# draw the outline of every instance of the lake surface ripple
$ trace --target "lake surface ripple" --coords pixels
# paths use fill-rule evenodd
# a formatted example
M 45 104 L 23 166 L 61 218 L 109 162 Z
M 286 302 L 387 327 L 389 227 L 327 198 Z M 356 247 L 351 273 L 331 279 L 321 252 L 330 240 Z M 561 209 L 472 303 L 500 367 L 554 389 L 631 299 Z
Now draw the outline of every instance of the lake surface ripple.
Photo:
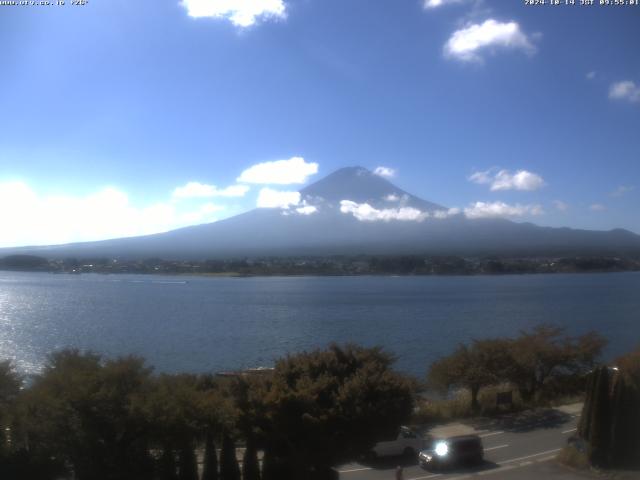
M 458 277 L 311 277 L 223 278 L 172 276 L 22 273 L 0 272 L 0 359 L 13 358 L 21 370 L 31 373 L 40 369 L 51 351 L 67 347 L 88 349 L 110 356 L 133 354 L 144 356 L 158 371 L 215 371 L 270 365 L 281 355 L 324 346 L 331 342 L 355 342 L 365 345 L 381 345 L 398 356 L 397 369 L 423 378 L 430 362 L 448 353 L 459 343 L 476 338 L 511 335 L 544 321 L 565 326 L 571 335 L 597 330 L 610 341 L 605 354 L 609 359 L 640 344 L 640 273 L 525 275 Z

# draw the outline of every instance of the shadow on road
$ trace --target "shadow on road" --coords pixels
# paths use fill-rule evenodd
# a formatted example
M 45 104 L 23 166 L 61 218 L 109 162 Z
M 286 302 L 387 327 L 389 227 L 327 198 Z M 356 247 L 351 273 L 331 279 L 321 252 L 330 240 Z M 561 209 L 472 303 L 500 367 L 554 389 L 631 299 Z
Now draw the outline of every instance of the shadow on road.
M 418 464 L 417 457 L 412 457 L 405 456 L 401 457 L 389 457 L 379 458 L 368 460 L 362 460 L 358 462 L 364 466 L 379 470 L 389 470 L 396 469 L 396 467 L 400 466 L 404 468 L 417 465 Z
M 435 470 L 424 470 L 433 473 L 450 474 L 472 474 L 491 470 L 495 469 L 499 467 L 499 465 L 491 461 L 484 460 L 481 464 L 463 465 L 458 465 L 445 467 Z
M 417 459 L 404 457 L 386 457 L 388 458 L 358 462 L 362 465 L 377 470 L 394 470 L 399 466 L 404 468 L 418 465 Z M 471 474 L 495 469 L 500 466 L 493 462 L 485 460 L 480 464 L 450 466 L 432 470 L 428 469 L 422 469 L 426 472 L 448 474 Z
M 500 430 L 510 432 L 528 432 L 539 429 L 557 428 L 567 423 L 572 419 L 571 415 L 552 409 L 537 409 L 539 410 L 528 411 L 503 415 L 496 418 L 482 418 L 469 421 L 468 424 L 479 430 L 489 430 L 493 431 Z

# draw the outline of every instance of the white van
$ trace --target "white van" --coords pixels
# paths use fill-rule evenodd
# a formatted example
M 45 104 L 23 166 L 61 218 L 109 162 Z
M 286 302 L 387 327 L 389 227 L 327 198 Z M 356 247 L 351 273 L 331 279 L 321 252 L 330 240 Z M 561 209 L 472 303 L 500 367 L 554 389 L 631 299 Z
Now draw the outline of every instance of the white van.
M 378 442 L 373 448 L 370 453 L 371 458 L 398 456 L 416 456 L 422 450 L 425 443 L 424 439 L 420 437 L 408 427 L 402 426 L 399 431 L 396 437 L 385 441 Z

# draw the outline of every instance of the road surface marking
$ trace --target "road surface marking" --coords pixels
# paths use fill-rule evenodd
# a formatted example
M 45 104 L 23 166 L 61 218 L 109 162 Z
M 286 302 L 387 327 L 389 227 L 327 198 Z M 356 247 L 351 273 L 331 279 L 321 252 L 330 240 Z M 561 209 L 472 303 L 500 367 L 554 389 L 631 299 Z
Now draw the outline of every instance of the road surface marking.
M 560 433 L 565 434 L 573 432 L 577 430 L 577 428 L 573 428 L 571 429 L 565 430 Z
M 535 462 L 529 461 L 524 461 L 526 462 L 522 462 L 518 465 L 521 467 L 527 466 L 532 464 Z
M 432 475 L 417 477 L 413 477 L 406 480 L 424 480 L 441 476 L 444 474 L 430 474 Z
M 340 470 L 337 472 L 341 474 L 346 473 L 358 472 L 361 471 L 372 470 L 372 468 L 370 467 L 363 467 L 359 468 L 355 468 L 344 470 Z
M 493 432 L 480 435 L 478 435 L 482 438 L 484 438 L 496 435 L 502 434 L 506 433 L 503 431 L 496 431 L 498 432 Z
M 557 452 L 561 450 L 561 448 L 556 448 L 558 449 L 550 450 L 546 451 L 526 456 L 520 457 L 513 459 L 503 461 L 502 463 L 512 463 L 542 455 L 544 455 Z
M 485 452 L 502 448 L 508 447 L 510 445 L 506 444 L 505 445 L 501 445 L 488 448 L 484 448 L 484 450 Z
M 536 463 L 540 463 L 555 459 L 557 457 L 554 455 L 550 455 L 552 456 L 549 456 L 541 458 L 535 460 Z

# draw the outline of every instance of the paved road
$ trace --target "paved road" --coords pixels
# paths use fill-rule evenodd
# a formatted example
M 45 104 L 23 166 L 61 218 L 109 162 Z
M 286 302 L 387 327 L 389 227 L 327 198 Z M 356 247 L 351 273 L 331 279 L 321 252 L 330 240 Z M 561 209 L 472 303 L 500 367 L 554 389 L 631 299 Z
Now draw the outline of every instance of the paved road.
M 431 472 L 423 469 L 414 461 L 404 461 L 404 480 L 420 480 L 435 479 L 439 480 L 484 479 L 501 479 L 556 478 L 560 479 L 583 478 L 554 465 L 548 465 L 566 443 L 567 438 L 574 433 L 576 429 L 580 406 L 575 405 L 559 409 L 541 410 L 503 417 L 493 420 L 478 420 L 471 423 L 446 426 L 430 432 L 438 436 L 475 432 L 482 437 L 485 453 L 485 464 L 471 468 L 460 468 L 445 472 Z M 394 480 L 396 466 L 403 463 L 402 459 L 391 459 L 387 461 L 364 465 L 355 463 L 338 467 L 341 480 Z M 549 476 L 550 472 L 544 473 L 544 468 L 556 468 L 557 475 Z

